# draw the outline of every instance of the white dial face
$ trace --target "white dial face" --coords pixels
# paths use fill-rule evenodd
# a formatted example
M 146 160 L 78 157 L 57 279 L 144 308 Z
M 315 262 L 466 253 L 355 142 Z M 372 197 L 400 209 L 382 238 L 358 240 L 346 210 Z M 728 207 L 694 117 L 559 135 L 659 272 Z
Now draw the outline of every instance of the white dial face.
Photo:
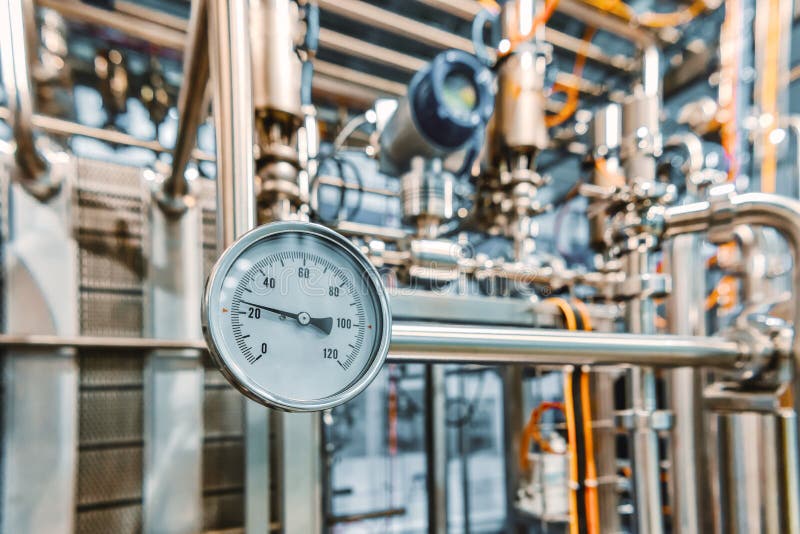
M 384 311 L 385 305 L 370 273 L 351 251 L 316 233 L 289 231 L 274 234 L 255 241 L 237 254 L 224 271 L 215 273 L 221 283 L 211 283 L 206 312 L 217 355 L 226 370 L 248 393 L 269 405 L 290 409 L 316 409 L 347 392 L 370 370 L 377 355 L 382 360 L 383 338 L 386 334 Z

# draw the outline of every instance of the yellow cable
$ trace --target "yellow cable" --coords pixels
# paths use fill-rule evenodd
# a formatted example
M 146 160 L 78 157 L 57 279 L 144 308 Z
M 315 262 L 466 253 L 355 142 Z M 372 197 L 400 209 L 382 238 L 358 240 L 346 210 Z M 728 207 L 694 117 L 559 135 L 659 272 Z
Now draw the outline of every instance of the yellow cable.
M 579 101 L 579 87 L 576 85 L 570 85 L 566 90 L 567 97 L 566 101 L 556 114 L 545 116 L 545 123 L 547 127 L 553 127 L 561 124 L 570 118 L 576 111 Z M 581 47 L 576 56 L 573 71 L 573 76 L 577 79 L 581 78 L 585 65 L 588 48 L 595 33 L 595 28 L 591 27 L 587 27 L 584 34 Z
M 560 402 L 543 401 L 532 411 L 527 424 L 524 428 L 520 439 L 519 456 L 519 462 L 521 471 L 526 472 L 530 470 L 530 463 L 528 455 L 531 440 L 535 441 L 543 452 L 548 453 L 557 454 L 550 445 L 541 435 L 539 424 L 541 417 L 546 411 L 555 409 L 564 412 L 564 405 Z
M 739 80 L 739 63 L 742 52 L 741 48 L 742 44 L 740 10 L 739 0 L 726 0 L 726 12 L 720 33 L 720 79 L 718 91 L 719 107 L 717 118 L 720 125 L 720 136 L 722 146 L 729 164 L 728 181 L 733 181 L 738 174 L 738 153 L 737 96 Z
M 561 311 L 565 321 L 566 329 L 572 331 L 577 330 L 577 321 L 576 316 L 572 308 L 565 299 L 558 297 L 551 297 L 545 301 L 556 305 Z
M 564 385 L 565 413 L 567 426 L 569 458 L 569 518 L 570 534 L 578 534 L 579 530 L 577 493 L 578 483 L 578 463 L 576 449 L 576 423 L 574 417 L 574 409 L 572 383 L 572 371 L 565 371 L 564 376 Z
M 589 375 L 586 371 L 581 376 L 581 397 L 584 433 L 585 437 L 586 468 L 585 491 L 585 497 L 587 514 L 587 524 L 588 534 L 600 534 L 599 525 L 600 525 L 597 471 L 595 461 L 593 437 L 591 421 L 591 407 Z
M 608 12 L 627 21 L 631 21 L 634 17 L 634 13 L 630 7 L 620 0 L 583 0 L 583 2 L 600 10 Z
M 764 68 L 761 74 L 761 111 L 762 117 L 769 117 L 771 122 L 763 131 L 762 136 L 761 191 L 767 193 L 774 193 L 776 189 L 777 169 L 777 148 L 771 139 L 772 132 L 778 127 L 779 119 L 778 101 L 779 69 L 781 29 L 782 22 L 780 18 L 780 0 L 769 0 L 766 7 L 769 11 L 768 17 L 767 41 L 764 53 Z
M 706 0 L 695 0 L 690 6 L 671 13 L 649 12 L 636 14 L 630 6 L 620 0 L 582 0 L 587 4 L 592 6 L 600 10 L 608 12 L 621 18 L 626 21 L 646 27 L 656 29 L 676 26 L 685 24 L 691 21 L 701 13 L 707 9 Z
M 705 0 L 695 0 L 691 5 L 683 9 L 670 13 L 651 12 L 639 14 L 634 17 L 635 22 L 642 26 L 654 29 L 678 26 L 688 23 L 704 11 L 707 7 Z
M 573 299 L 573 303 L 577 309 L 581 317 L 585 331 L 592 331 L 593 329 L 591 318 L 588 308 L 584 302 L 576 298 L 577 299 Z
M 499 4 L 493 0 L 479 0 L 480 5 L 492 13 L 499 13 L 501 9 Z

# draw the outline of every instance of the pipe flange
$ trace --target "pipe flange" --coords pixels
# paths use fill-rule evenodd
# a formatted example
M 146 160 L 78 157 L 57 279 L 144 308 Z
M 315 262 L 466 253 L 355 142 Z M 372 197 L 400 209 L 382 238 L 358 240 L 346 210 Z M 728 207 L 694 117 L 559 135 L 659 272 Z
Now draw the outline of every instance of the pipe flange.
M 627 300 L 635 298 L 657 298 L 665 296 L 671 291 L 671 279 L 668 275 L 662 274 L 644 274 L 639 276 L 626 278 L 625 280 L 612 286 L 615 298 L 619 300 Z
M 736 194 L 735 185 L 731 183 L 726 183 L 721 185 L 713 187 L 709 190 L 708 200 L 710 208 L 710 226 L 708 234 L 708 238 L 712 243 L 719 244 L 730 242 L 734 239 L 734 226 L 735 208 L 733 204 L 733 198 Z
M 741 323 L 722 334 L 725 339 L 736 342 L 741 348 L 740 356 L 736 364 L 737 374 L 735 378 L 739 381 L 753 383 L 769 380 L 767 376 L 772 370 L 779 370 L 779 362 L 789 358 L 792 334 L 790 328 L 784 325 L 779 326 L 770 321 L 762 323 L 747 321 L 746 325 Z
M 671 429 L 674 421 L 674 417 L 671 411 L 665 410 L 658 410 L 652 411 L 628 409 L 619 411 L 614 415 L 615 426 L 622 431 L 631 431 L 648 430 L 663 431 Z
M 49 200 L 59 192 L 63 183 L 66 179 L 66 172 L 63 162 L 70 157 L 68 153 L 64 151 L 62 147 L 47 137 L 38 137 L 35 142 L 36 157 L 23 158 L 18 147 L 14 144 L 16 162 L 11 171 L 11 177 L 23 186 L 27 192 L 42 202 Z
M 510 173 L 510 180 L 512 184 L 527 183 L 532 184 L 537 187 L 545 185 L 546 181 L 540 174 L 530 169 L 524 168 L 515 168 Z

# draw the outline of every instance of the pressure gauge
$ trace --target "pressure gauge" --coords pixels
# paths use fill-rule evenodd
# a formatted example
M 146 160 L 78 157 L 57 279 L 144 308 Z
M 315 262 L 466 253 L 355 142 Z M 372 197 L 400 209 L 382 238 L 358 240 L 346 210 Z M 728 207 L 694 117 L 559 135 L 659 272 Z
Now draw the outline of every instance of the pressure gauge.
M 295 222 L 278 222 L 259 227 L 244 235 L 222 254 L 213 269 L 206 286 L 202 313 L 204 332 L 212 357 L 228 380 L 246 396 L 269 407 L 290 411 L 313 411 L 331 408 L 356 396 L 375 378 L 385 360 L 390 340 L 391 323 L 387 296 L 379 274 L 364 255 L 349 241 L 330 229 L 315 224 Z

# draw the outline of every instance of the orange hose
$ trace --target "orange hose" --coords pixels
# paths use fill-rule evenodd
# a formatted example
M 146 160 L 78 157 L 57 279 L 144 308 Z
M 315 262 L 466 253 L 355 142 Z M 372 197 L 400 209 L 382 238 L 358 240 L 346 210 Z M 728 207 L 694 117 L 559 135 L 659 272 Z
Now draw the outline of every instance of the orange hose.
M 545 301 L 556 305 L 562 313 L 565 321 L 566 330 L 577 330 L 577 322 L 575 314 L 568 302 L 564 299 L 559 297 L 551 297 Z
M 769 117 L 771 121 L 768 127 L 764 128 L 761 145 L 763 150 L 761 166 L 761 191 L 767 193 L 774 193 L 776 189 L 777 167 L 777 148 L 770 138 L 772 133 L 778 126 L 779 118 L 778 101 L 779 69 L 781 29 L 782 22 L 780 18 L 780 0 L 769 0 L 766 6 L 769 10 L 766 48 L 764 54 L 764 69 L 761 73 L 761 114 L 765 117 Z
M 599 524 L 600 526 L 597 471 L 595 460 L 592 428 L 591 421 L 591 404 L 590 393 L 589 374 L 584 372 L 581 377 L 581 397 L 586 454 L 586 471 L 584 484 L 585 488 L 585 500 L 586 504 L 588 529 L 589 534 L 600 534 Z
M 591 318 L 588 308 L 584 302 L 577 298 L 572 301 L 575 307 L 578 311 L 581 317 L 583 324 L 583 329 L 586 331 L 592 331 L 593 329 Z
M 565 414 L 566 418 L 568 437 L 568 449 L 570 453 L 569 460 L 569 514 L 570 534 L 578 534 L 579 530 L 577 492 L 579 486 L 578 475 L 578 462 L 576 448 L 575 450 L 577 428 L 574 416 L 574 409 L 572 383 L 572 371 L 566 371 L 564 377 Z
M 606 182 L 614 184 L 616 186 L 623 186 L 625 183 L 625 177 L 618 173 L 612 173 L 608 170 L 605 158 L 598 158 L 594 160 L 595 167 L 599 174 L 603 177 Z
M 707 8 L 705 0 L 695 0 L 691 5 L 683 9 L 670 13 L 665 13 L 651 12 L 639 14 L 634 17 L 635 22 L 642 26 L 650 28 L 663 28 L 676 26 L 686 24 L 695 18 Z
M 583 2 L 592 6 L 600 10 L 608 12 L 621 18 L 627 21 L 633 20 L 634 16 L 633 10 L 626 4 L 620 0 L 583 0 Z
M 585 498 L 587 514 L 587 525 L 589 534 L 600 534 L 599 505 L 597 485 L 597 472 L 595 460 L 592 427 L 589 373 L 583 373 L 581 377 L 581 397 L 583 421 L 583 428 L 585 439 L 586 466 L 585 493 Z M 593 331 L 591 319 L 588 308 L 584 302 L 574 298 L 573 303 L 580 314 L 583 322 L 584 331 Z
M 566 101 L 556 114 L 545 116 L 545 126 L 550 127 L 560 125 L 571 117 L 577 109 L 579 101 L 579 87 L 576 85 L 572 85 L 566 88 L 567 97 Z M 573 71 L 573 76 L 580 79 L 585 66 L 587 50 L 596 31 L 594 27 L 587 27 L 584 33 L 583 40 L 581 48 L 576 55 Z
M 695 18 L 707 8 L 705 0 L 695 0 L 690 6 L 671 13 L 651 12 L 636 14 L 631 7 L 620 0 L 583 0 L 584 2 L 598 9 L 606 11 L 634 24 L 650 28 L 664 28 L 686 24 Z
M 739 0 L 726 0 L 726 15 L 721 28 L 720 43 L 720 80 L 718 92 L 720 108 L 717 117 L 720 124 L 720 140 L 729 165 L 728 180 L 733 181 L 738 173 L 738 157 L 737 152 L 738 144 L 737 103 L 739 64 L 742 51 L 742 39 L 740 30 L 741 24 Z
M 705 309 L 710 310 L 718 305 L 725 310 L 729 310 L 735 306 L 736 300 L 735 296 L 736 292 L 734 286 L 736 282 L 736 277 L 731 275 L 726 275 L 721 278 L 717 285 L 708 296 L 705 303 Z
M 496 13 L 500 12 L 500 5 L 496 1 L 492 0 L 479 0 L 479 4 L 486 9 L 492 13 Z
M 578 534 L 578 506 L 576 490 L 578 486 L 578 469 L 576 448 L 576 424 L 574 418 L 574 408 L 572 395 L 571 372 L 566 372 L 564 380 L 564 392 L 565 406 L 564 411 L 567 423 L 568 439 L 568 449 L 570 453 L 569 464 L 569 480 L 569 502 L 570 534 Z M 565 299 L 558 297 L 552 297 L 546 300 L 558 306 L 564 317 L 566 328 L 571 331 L 577 330 L 577 320 L 575 312 Z
M 541 435 L 539 424 L 542 415 L 549 410 L 557 410 L 564 411 L 564 404 L 560 402 L 543 401 L 532 411 L 528 421 L 524 428 L 520 439 L 519 456 L 519 463 L 521 471 L 526 472 L 530 470 L 530 461 L 528 456 L 531 440 L 537 443 L 543 452 L 548 453 L 556 454 L 549 443 Z

